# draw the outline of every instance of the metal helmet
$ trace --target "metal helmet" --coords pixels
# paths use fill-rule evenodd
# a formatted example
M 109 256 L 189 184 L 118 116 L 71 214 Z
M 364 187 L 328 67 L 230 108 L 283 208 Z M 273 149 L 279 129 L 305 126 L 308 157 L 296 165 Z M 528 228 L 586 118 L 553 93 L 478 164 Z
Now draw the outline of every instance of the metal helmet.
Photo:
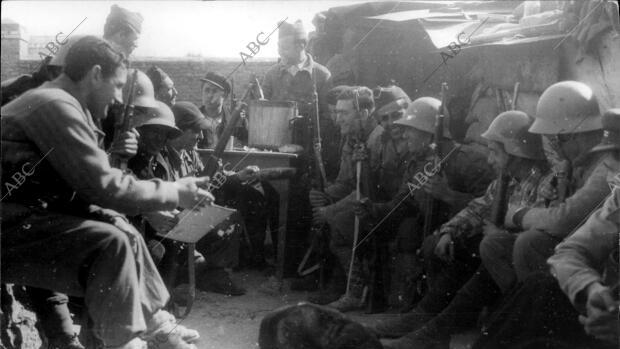
M 169 130 L 168 135 L 169 138 L 175 138 L 181 135 L 182 131 L 176 126 L 174 114 L 169 106 L 162 102 L 156 100 L 155 107 L 145 109 L 144 113 L 137 115 L 134 123 L 134 127 L 139 127 L 147 125 L 156 125 L 165 126 Z
M 545 156 L 543 151 L 541 137 L 527 131 L 535 120 L 523 112 L 514 110 L 501 113 L 493 120 L 486 131 L 481 136 L 485 139 L 501 143 L 508 154 L 519 157 L 540 160 L 544 160 Z
M 562 81 L 552 85 L 545 90 L 538 101 L 536 112 L 536 118 L 529 132 L 543 134 L 567 134 L 598 130 L 602 128 L 600 112 L 597 100 L 591 88 L 583 83 L 575 81 Z
M 134 72 L 137 71 L 136 80 L 136 85 L 132 103 L 135 106 L 153 108 L 157 106 L 155 98 L 154 88 L 152 82 L 144 72 L 136 69 L 128 69 L 127 76 L 127 81 L 123 88 L 123 103 L 128 103 L 129 93 L 133 82 Z
M 394 122 L 394 124 L 412 127 L 424 132 L 435 134 L 436 118 L 441 106 L 441 101 L 432 97 L 421 97 L 412 102 L 407 109 L 404 117 Z M 448 123 L 446 123 L 443 128 L 445 138 L 452 138 L 448 129 Z

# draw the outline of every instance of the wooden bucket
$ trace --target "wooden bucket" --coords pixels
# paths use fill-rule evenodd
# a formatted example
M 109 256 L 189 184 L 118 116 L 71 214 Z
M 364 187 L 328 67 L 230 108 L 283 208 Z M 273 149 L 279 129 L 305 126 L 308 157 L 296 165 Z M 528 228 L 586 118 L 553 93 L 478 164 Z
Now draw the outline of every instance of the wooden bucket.
M 261 147 L 262 146 L 267 147 L 280 146 L 291 143 L 292 132 L 289 126 L 290 122 L 297 114 L 296 102 L 290 101 L 260 101 L 254 100 L 249 103 L 248 118 L 249 127 L 248 134 L 248 140 L 249 146 Z

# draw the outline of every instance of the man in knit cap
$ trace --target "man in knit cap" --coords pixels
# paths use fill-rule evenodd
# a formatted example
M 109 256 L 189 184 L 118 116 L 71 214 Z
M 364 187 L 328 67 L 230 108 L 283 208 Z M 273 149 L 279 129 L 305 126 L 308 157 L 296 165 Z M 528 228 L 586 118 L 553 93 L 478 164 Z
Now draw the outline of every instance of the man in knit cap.
M 276 101 L 296 101 L 299 113 L 303 118 L 296 122 L 293 131 L 293 143 L 298 144 L 311 149 L 311 140 L 313 135 L 309 133 L 309 124 L 315 122 L 314 115 L 313 92 L 317 91 L 318 99 L 321 131 L 323 140 L 323 154 L 328 155 L 325 157 L 327 177 L 332 178 L 337 175 L 338 155 L 332 157 L 328 154 L 336 154 L 339 146 L 337 137 L 332 137 L 335 124 L 328 118 L 326 96 L 331 87 L 330 79 L 331 75 L 324 66 L 316 62 L 312 56 L 306 52 L 308 43 L 307 34 L 302 22 L 299 20 L 294 23 L 283 22 L 279 29 L 278 50 L 280 57 L 280 61 L 268 70 L 262 83 L 265 99 Z
M 174 86 L 174 83 L 167 73 L 160 68 L 153 65 L 146 73 L 149 78 L 153 84 L 154 89 L 155 93 L 155 99 L 163 102 L 170 107 L 175 104 L 178 92 Z
M 106 19 L 104 30 L 103 38 L 107 40 L 113 44 L 115 49 L 119 50 L 128 58 L 136 47 L 137 49 L 137 42 L 141 33 L 143 18 L 140 13 L 130 11 L 115 4 L 111 8 L 110 12 Z

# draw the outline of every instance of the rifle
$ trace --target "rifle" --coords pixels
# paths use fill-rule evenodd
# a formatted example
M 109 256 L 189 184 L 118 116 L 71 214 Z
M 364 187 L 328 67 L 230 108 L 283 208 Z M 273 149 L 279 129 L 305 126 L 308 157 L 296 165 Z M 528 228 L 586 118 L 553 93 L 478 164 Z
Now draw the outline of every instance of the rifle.
M 219 168 L 220 159 L 223 154 L 227 144 L 235 129 L 241 117 L 241 113 L 245 106 L 245 102 L 249 97 L 255 86 L 255 82 L 251 81 L 243 96 L 240 103 L 237 104 L 231 114 L 231 116 L 220 136 L 212 154 L 207 160 L 205 166 L 204 175 L 211 177 L 216 173 Z
M 138 70 L 135 68 L 130 81 L 130 87 L 126 102 L 124 105 L 122 114 L 117 114 L 114 126 L 114 139 L 116 140 L 123 133 L 131 130 L 135 107 L 133 103 L 137 87 L 137 80 Z M 117 156 L 113 156 L 111 160 L 112 167 L 118 168 L 124 171 L 127 170 L 128 159 Z
M 441 104 L 436 119 L 433 142 L 430 146 L 433 154 L 434 162 L 435 167 L 439 169 L 436 175 L 441 175 L 442 170 L 441 167 L 441 161 L 443 157 L 441 149 L 441 141 L 443 137 L 446 105 L 446 98 L 448 86 L 444 81 L 441 86 Z M 426 199 L 425 206 L 426 207 L 424 221 L 423 233 L 425 237 L 430 235 L 432 233 L 433 223 L 433 217 L 438 208 L 438 202 L 429 194 Z
M 508 189 L 510 178 L 507 173 L 506 169 L 501 169 L 498 174 L 495 191 L 494 201 L 493 201 L 491 209 L 490 220 L 495 226 L 500 227 L 504 225 L 504 220 L 508 207 Z
M 326 250 L 324 243 L 326 231 L 325 224 L 320 226 L 312 225 L 310 235 L 312 238 L 310 245 L 297 269 L 298 274 L 302 276 L 309 274 L 315 270 L 319 270 L 319 283 L 322 288 L 324 281 L 324 262 L 327 257 Z M 325 170 L 322 157 L 322 142 L 320 130 L 320 125 L 318 99 L 318 94 L 316 88 L 316 84 L 313 84 L 313 94 L 312 98 L 313 108 L 313 119 L 310 124 L 310 128 L 313 136 L 312 142 L 312 146 L 314 153 L 314 172 L 311 165 L 309 164 L 310 173 L 315 173 L 314 186 L 316 190 L 323 192 L 327 182 Z M 304 270 L 306 264 L 312 253 L 316 249 L 319 256 L 319 262 L 313 266 Z
M 490 221 L 496 226 L 500 227 L 504 225 L 504 220 L 508 207 L 508 188 L 510 181 L 510 177 L 505 169 L 500 169 L 497 179 L 494 198 L 491 209 Z M 511 104 L 511 109 L 515 110 L 519 92 L 520 83 L 516 81 L 513 93 Z M 498 108 L 501 106 L 498 102 Z

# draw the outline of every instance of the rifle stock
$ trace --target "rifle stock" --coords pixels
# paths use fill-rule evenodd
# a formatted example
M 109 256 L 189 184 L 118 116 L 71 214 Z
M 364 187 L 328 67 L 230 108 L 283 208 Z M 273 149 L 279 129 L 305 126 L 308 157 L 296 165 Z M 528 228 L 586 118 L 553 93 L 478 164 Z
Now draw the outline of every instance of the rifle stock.
M 322 154 L 322 142 L 320 130 L 319 108 L 318 103 L 318 94 L 316 90 L 316 86 L 314 85 L 313 97 L 314 121 L 314 137 L 313 147 L 315 164 L 317 173 L 316 178 L 316 185 L 318 190 L 323 191 L 327 181 L 326 176 L 325 168 L 323 163 Z
M 441 86 L 441 105 L 437 114 L 435 128 L 433 144 L 431 144 L 435 166 L 439 168 L 439 170 L 436 175 L 441 175 L 442 170 L 440 163 L 442 159 L 441 142 L 444 132 L 444 127 L 447 89 L 448 89 L 447 83 L 443 82 Z M 423 231 L 425 237 L 432 233 L 433 223 L 433 217 L 437 209 L 438 202 L 430 195 L 428 195 L 425 204 L 425 213 Z
M 134 99 L 137 87 L 137 79 L 138 71 L 136 68 L 132 75 L 130 83 L 131 84 L 126 103 L 124 106 L 122 114 L 118 114 L 115 122 L 114 139 L 116 140 L 121 134 L 130 130 L 132 126 L 135 106 L 133 104 Z M 112 163 L 112 167 L 118 168 L 124 171 L 127 169 L 128 159 L 117 156 L 113 156 L 111 161 Z
M 508 207 L 508 186 L 510 181 L 510 177 L 507 174 L 505 169 L 501 169 L 498 175 L 495 192 L 494 200 L 491 209 L 490 221 L 495 225 L 499 227 L 504 226 L 504 220 Z

